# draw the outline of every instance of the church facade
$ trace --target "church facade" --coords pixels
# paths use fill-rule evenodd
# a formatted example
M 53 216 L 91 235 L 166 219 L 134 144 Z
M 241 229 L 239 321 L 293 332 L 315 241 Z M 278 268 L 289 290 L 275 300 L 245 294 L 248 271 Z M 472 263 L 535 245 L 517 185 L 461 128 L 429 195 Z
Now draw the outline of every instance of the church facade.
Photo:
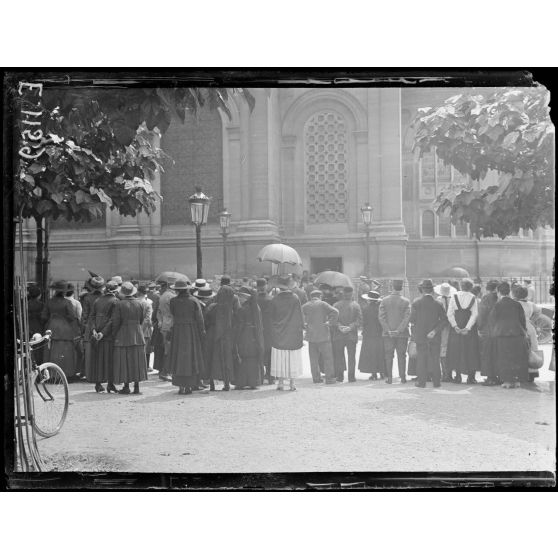
M 301 88 L 251 89 L 257 103 L 252 113 L 241 97 L 230 100 L 231 118 L 223 113 L 203 110 L 195 117 L 190 117 L 185 124 L 175 120 L 158 142 L 172 160 L 153 185 L 163 198 L 154 214 L 128 218 L 107 210 L 104 219 L 77 227 L 61 222 L 51 224 L 51 276 L 80 281 L 88 268 L 104 276 L 119 274 L 127 278 L 151 279 L 164 270 L 174 270 L 196 276 L 195 230 L 191 223 L 187 199 L 197 186 L 212 199 L 208 224 L 202 229 L 203 273 L 207 278 L 223 272 L 223 250 L 217 213 L 225 207 L 232 215 L 227 244 L 228 272 L 236 276 L 270 273 L 270 264 L 257 262 L 257 252 L 265 245 L 277 241 L 293 246 L 303 258 L 303 268 L 312 273 L 335 268 L 355 278 L 365 273 L 368 258 L 372 278 L 443 276 L 453 266 L 465 267 L 473 277 L 537 276 L 551 274 L 555 232 L 543 230 L 505 239 L 471 239 L 466 225 L 455 226 L 432 210 L 432 203 L 441 188 L 465 183 L 468 179 L 445 165 L 432 153 L 421 160 L 412 152 L 413 135 L 410 124 L 419 107 L 432 106 L 463 90 L 432 88 Z M 368 243 L 360 209 L 368 201 L 374 208 Z M 29 222 L 25 235 L 32 269 L 34 235 Z

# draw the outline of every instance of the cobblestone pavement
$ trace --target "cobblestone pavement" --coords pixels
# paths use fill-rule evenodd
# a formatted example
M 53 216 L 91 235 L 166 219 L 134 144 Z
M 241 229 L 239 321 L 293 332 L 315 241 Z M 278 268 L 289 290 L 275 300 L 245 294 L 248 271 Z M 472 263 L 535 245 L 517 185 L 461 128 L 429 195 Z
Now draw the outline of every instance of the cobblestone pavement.
M 416 389 L 412 383 L 400 384 L 397 378 L 392 385 L 369 380 L 367 375 L 357 373 L 357 383 L 328 386 L 311 382 L 306 348 L 306 375 L 298 383 L 298 390 L 281 392 L 267 384 L 256 391 L 230 391 L 201 392 L 179 397 L 176 388 L 152 375 L 142 386 L 142 396 L 95 393 L 92 385 L 81 383 L 71 384 L 70 406 L 67 420 L 59 434 L 51 439 L 39 439 L 39 448 L 49 470 L 82 471 L 186 472 L 403 471 L 468 471 L 555 470 L 555 408 L 554 373 L 543 369 L 537 382 L 528 388 L 509 390 L 467 385 L 443 384 L 441 389 Z M 545 363 L 550 361 L 550 345 L 545 347 Z

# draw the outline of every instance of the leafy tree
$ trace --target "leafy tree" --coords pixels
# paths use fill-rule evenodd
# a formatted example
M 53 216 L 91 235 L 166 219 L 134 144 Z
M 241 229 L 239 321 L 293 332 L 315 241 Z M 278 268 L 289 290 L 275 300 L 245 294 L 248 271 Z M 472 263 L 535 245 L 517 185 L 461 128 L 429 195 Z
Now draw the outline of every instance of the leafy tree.
M 443 106 L 420 108 L 413 124 L 415 131 L 414 147 L 421 155 L 435 148 L 437 155 L 446 165 L 450 165 L 474 181 L 485 179 L 489 170 L 498 171 L 498 179 L 482 186 L 453 187 L 440 193 L 435 204 L 438 214 L 449 212 L 453 223 L 467 222 L 476 238 L 497 236 L 501 238 L 518 233 L 519 229 L 533 230 L 546 226 L 554 227 L 554 128 L 549 116 L 549 92 L 543 87 L 521 89 L 507 88 L 488 95 L 460 94 L 446 100 Z
M 100 217 L 105 206 L 123 215 L 134 216 L 139 212 L 151 213 L 155 209 L 158 196 L 150 184 L 156 172 L 164 171 L 164 164 L 170 160 L 161 149 L 154 147 L 151 136 L 155 133 L 165 133 L 173 117 L 177 117 L 184 123 L 187 112 L 195 114 L 200 107 L 206 105 L 212 110 L 220 108 L 230 117 L 227 103 L 231 91 L 224 88 L 151 88 L 147 89 L 99 88 L 71 88 L 64 89 L 45 89 L 42 98 L 43 115 L 41 125 L 42 137 L 33 145 L 42 154 L 34 159 L 20 158 L 15 178 L 14 193 L 16 213 L 25 218 L 34 218 L 37 223 L 37 252 L 36 279 L 46 293 L 48 250 L 48 222 L 62 217 L 70 221 L 88 221 Z M 253 110 L 254 99 L 248 90 L 237 90 Z M 25 126 L 18 120 L 18 136 Z

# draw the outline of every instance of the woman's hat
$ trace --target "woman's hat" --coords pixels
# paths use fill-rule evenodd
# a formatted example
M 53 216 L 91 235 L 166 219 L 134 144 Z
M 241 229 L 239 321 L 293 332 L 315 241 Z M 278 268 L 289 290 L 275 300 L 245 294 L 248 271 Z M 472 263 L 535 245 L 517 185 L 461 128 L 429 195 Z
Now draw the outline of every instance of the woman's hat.
M 137 293 L 137 288 L 130 282 L 125 282 L 121 285 L 121 289 L 120 291 L 123 296 L 132 296 Z
M 109 280 L 106 284 L 106 291 L 109 292 L 113 292 L 117 290 L 118 288 L 118 284 L 115 282 L 111 280 Z
M 105 281 L 102 277 L 96 276 L 90 278 L 89 283 L 93 289 L 98 289 L 105 285 Z
M 177 279 L 173 285 L 170 285 L 170 288 L 174 290 L 188 290 L 192 287 L 191 286 L 187 281 L 181 279 Z
M 434 287 L 434 292 L 439 295 L 442 296 L 451 296 L 457 292 L 457 290 L 446 282 L 441 284 Z
M 64 292 L 68 290 L 68 284 L 66 281 L 62 280 L 57 280 L 59 281 L 56 281 L 50 285 L 50 288 L 58 292 L 62 291 Z
M 195 290 L 193 293 L 194 296 L 198 298 L 211 298 L 215 294 L 210 286 L 206 284 L 206 285 L 200 288 Z
M 123 280 L 121 276 L 115 276 L 110 279 L 114 282 L 119 286 L 123 284 Z
M 379 300 L 380 298 L 380 294 L 376 291 L 369 291 L 369 292 L 362 295 L 361 296 L 362 299 L 367 300 Z
M 40 296 L 41 294 L 41 289 L 35 284 L 30 284 L 32 285 L 28 285 L 27 289 L 28 293 L 28 297 L 34 298 Z

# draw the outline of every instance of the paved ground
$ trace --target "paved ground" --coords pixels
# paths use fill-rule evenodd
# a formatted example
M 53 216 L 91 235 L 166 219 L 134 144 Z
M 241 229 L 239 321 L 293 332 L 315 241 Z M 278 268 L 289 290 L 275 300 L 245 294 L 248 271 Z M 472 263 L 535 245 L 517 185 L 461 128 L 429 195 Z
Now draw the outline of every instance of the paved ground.
M 142 386 L 143 396 L 96 394 L 90 384 L 71 384 L 71 402 L 67 420 L 58 436 L 39 440 L 39 448 L 49 470 L 84 471 L 189 472 L 398 471 L 458 471 L 555 470 L 555 409 L 554 374 L 545 368 L 536 384 L 528 389 L 507 390 L 477 386 L 443 384 L 441 389 L 418 389 L 412 384 L 370 382 L 367 375 L 358 374 L 356 384 L 313 385 L 309 374 L 299 381 L 297 392 L 280 392 L 267 385 L 257 391 L 201 392 L 179 397 L 176 388 L 152 375 Z M 550 346 L 545 347 L 546 364 L 550 355 Z

